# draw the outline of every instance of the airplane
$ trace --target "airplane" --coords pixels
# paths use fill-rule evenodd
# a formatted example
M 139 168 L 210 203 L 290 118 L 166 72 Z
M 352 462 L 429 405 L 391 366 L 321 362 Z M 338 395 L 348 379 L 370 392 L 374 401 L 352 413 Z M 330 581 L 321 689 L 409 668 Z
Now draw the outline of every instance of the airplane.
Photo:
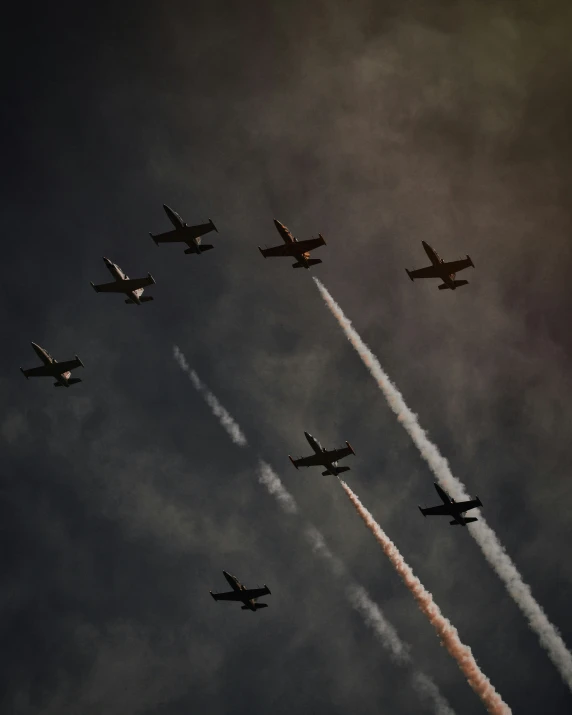
M 149 272 L 147 278 L 130 279 L 122 270 L 119 266 L 107 258 L 103 257 L 104 262 L 115 280 L 110 283 L 96 285 L 92 282 L 89 282 L 96 292 L 106 292 L 125 293 L 127 297 L 125 304 L 135 304 L 140 305 L 146 302 L 152 301 L 153 297 L 149 296 L 141 297 L 145 287 L 155 284 L 155 281 Z
M 329 451 L 321 447 L 320 442 L 307 432 L 303 432 L 314 452 L 312 456 L 293 459 L 289 454 L 289 459 L 297 469 L 301 466 L 305 467 L 323 465 L 327 468 L 321 475 L 332 475 L 336 476 L 351 469 L 347 466 L 339 467 L 337 461 L 351 454 L 356 455 L 350 444 L 346 440 L 346 447 Z
M 184 252 L 186 254 L 200 254 L 215 247 L 209 244 L 202 244 L 201 237 L 205 234 L 212 231 L 219 232 L 210 218 L 208 223 L 191 226 L 184 222 L 180 215 L 164 204 L 163 207 L 169 219 L 176 229 L 157 235 L 149 234 L 153 239 L 157 245 L 168 242 L 179 242 L 186 243 L 188 247 Z
M 423 248 L 431 261 L 432 265 L 428 267 L 410 271 L 406 269 L 408 275 L 413 282 L 415 278 L 439 278 L 444 282 L 437 287 L 439 290 L 450 289 L 454 290 L 459 287 L 468 284 L 468 280 L 456 280 L 456 273 L 470 266 L 475 268 L 471 258 L 467 255 L 465 259 L 449 262 L 445 262 L 438 254 L 435 250 L 424 241 L 422 241 Z
M 255 611 L 269 606 L 265 603 L 256 603 L 257 598 L 272 594 L 270 590 L 265 584 L 264 588 L 248 589 L 241 584 L 236 577 L 223 570 L 223 574 L 231 586 L 233 590 L 229 592 L 217 593 L 209 592 L 215 601 L 223 600 L 230 601 L 239 601 L 243 603 L 241 610 L 248 610 Z
M 451 515 L 453 518 L 449 525 L 459 525 L 466 526 L 466 524 L 479 520 L 475 517 L 464 517 L 465 512 L 478 507 L 483 507 L 478 495 L 474 500 L 470 500 L 462 502 L 457 502 L 453 499 L 436 483 L 434 485 L 444 504 L 438 506 L 427 508 L 418 507 L 424 516 L 431 515 Z
M 310 252 L 319 247 L 327 243 L 321 234 L 316 238 L 302 241 L 298 241 L 292 234 L 289 229 L 276 219 L 274 219 L 274 223 L 284 242 L 284 245 L 279 245 L 274 247 L 262 249 L 260 246 L 258 247 L 263 257 L 288 256 L 296 258 L 296 263 L 292 264 L 293 268 L 303 267 L 308 269 L 313 265 L 321 263 L 322 259 L 310 259 Z
M 71 378 L 71 371 L 76 368 L 85 366 L 76 354 L 75 359 L 59 363 L 44 349 L 32 341 L 31 345 L 44 364 L 41 366 L 25 370 L 21 367 L 20 369 L 26 378 L 32 377 L 47 376 L 57 379 L 53 386 L 57 387 L 62 386 L 67 387 L 83 381 L 79 378 Z

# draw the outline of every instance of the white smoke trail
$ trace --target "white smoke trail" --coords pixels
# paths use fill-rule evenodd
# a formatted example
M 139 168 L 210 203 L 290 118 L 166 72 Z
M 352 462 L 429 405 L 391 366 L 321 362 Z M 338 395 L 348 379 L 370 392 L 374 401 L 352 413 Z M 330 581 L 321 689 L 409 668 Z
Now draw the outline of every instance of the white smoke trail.
M 307 524 L 304 533 L 314 553 L 327 563 L 333 575 L 345 583 L 345 594 L 350 604 L 362 617 L 367 626 L 374 632 L 382 645 L 390 654 L 392 660 L 401 665 L 412 665 L 409 646 L 401 640 L 393 626 L 387 621 L 378 606 L 374 603 L 365 589 L 350 578 L 343 564 L 329 549 L 322 534 L 311 524 Z M 412 684 L 419 697 L 424 701 L 432 703 L 436 715 L 456 715 L 436 685 L 429 677 L 418 671 L 412 673 Z M 290 515 L 299 512 L 294 498 L 286 489 L 278 476 L 270 466 L 261 460 L 259 464 L 259 480 L 278 501 L 285 512 Z
M 456 628 L 444 617 L 432 596 L 421 583 L 396 547 L 348 485 L 340 479 L 342 486 L 360 516 L 371 531 L 394 567 L 416 600 L 420 609 L 433 626 L 450 655 L 455 659 L 470 685 L 477 694 L 489 712 L 498 715 L 507 715 L 512 712 L 479 667 L 469 647 L 461 642 Z
M 364 588 L 348 579 L 344 566 L 326 546 L 324 538 L 316 528 L 310 525 L 306 528 L 306 537 L 314 551 L 330 565 L 333 574 L 338 578 L 345 577 L 347 583 L 345 592 L 350 604 L 362 617 L 367 626 L 376 634 L 382 644 L 390 653 L 393 660 L 404 665 L 412 663 L 408 646 L 402 642 L 391 624 L 387 622 L 378 606 L 373 602 Z M 173 356 L 181 368 L 190 378 L 198 392 L 203 396 L 233 442 L 242 447 L 247 446 L 247 441 L 241 429 L 228 412 L 202 382 L 194 370 L 190 369 L 185 357 L 178 347 L 174 346 Z M 300 514 L 294 498 L 285 488 L 278 476 L 268 464 L 260 460 L 258 474 L 259 481 L 278 502 L 286 514 L 291 515 Z M 429 677 L 418 671 L 414 671 L 412 678 L 413 687 L 422 701 L 431 702 L 436 715 L 456 715 L 435 684 Z
M 486 559 L 504 583 L 508 591 L 527 619 L 530 628 L 534 631 L 567 685 L 572 691 L 572 656 L 557 629 L 550 621 L 539 604 L 534 598 L 531 591 L 492 529 L 479 514 L 479 521 L 470 525 L 469 530 L 481 548 Z M 385 396 L 389 405 L 414 442 L 442 487 L 457 500 L 467 499 L 468 495 L 465 487 L 459 479 L 452 474 L 448 463 L 420 425 L 415 414 L 410 410 L 401 394 L 382 368 L 378 360 L 361 338 L 332 296 L 318 279 L 314 278 L 322 297 Z
M 194 386 L 202 395 L 214 414 L 219 420 L 233 442 L 242 447 L 247 446 L 247 441 L 242 431 L 239 426 L 229 413 L 221 404 L 218 400 L 206 387 L 202 382 L 194 370 L 190 368 L 181 350 L 177 346 L 173 346 L 173 354 L 175 359 L 181 368 L 189 377 Z

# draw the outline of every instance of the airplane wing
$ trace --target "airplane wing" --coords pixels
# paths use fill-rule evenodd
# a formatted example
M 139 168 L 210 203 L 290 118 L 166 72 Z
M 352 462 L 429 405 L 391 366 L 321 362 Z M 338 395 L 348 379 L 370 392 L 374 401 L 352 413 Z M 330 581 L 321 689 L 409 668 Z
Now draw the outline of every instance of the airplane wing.
M 23 374 L 27 377 L 48 376 L 53 376 L 53 371 L 49 365 L 44 365 L 26 370 L 22 369 Z
M 263 588 L 249 589 L 244 590 L 241 592 L 242 596 L 248 599 L 255 599 L 270 594 L 270 590 L 266 587 Z
M 76 359 L 68 361 L 55 363 L 55 366 L 60 374 L 77 368 L 81 366 L 83 367 L 83 363 L 77 358 Z M 53 371 L 50 373 L 53 374 Z
M 237 601 L 242 601 L 244 598 L 244 591 L 232 591 L 228 592 L 220 593 L 215 593 L 211 592 L 212 597 L 216 600 Z
M 185 243 L 188 239 L 184 234 L 184 232 L 179 230 L 174 230 L 159 234 L 150 234 L 156 244 L 168 242 L 181 242 Z
M 297 468 L 301 466 L 306 467 L 313 466 L 322 465 L 324 461 L 324 458 L 323 454 L 314 454 L 307 457 L 303 457 L 296 459 L 290 459 Z
M 150 275 L 144 278 L 122 280 L 93 286 L 96 292 L 107 292 L 124 293 L 146 287 L 155 283 L 152 277 Z
M 425 515 L 451 515 L 451 508 L 445 504 L 437 506 L 428 508 L 422 508 L 422 513 Z
M 327 244 L 321 235 L 320 237 L 296 242 L 297 251 L 306 252 L 311 251 L 323 245 Z
M 191 228 L 197 236 L 202 236 L 212 231 L 218 231 L 215 226 L 211 219 L 208 223 L 195 225 L 191 227 L 186 227 L 186 229 Z
M 471 259 L 467 257 L 467 258 L 442 264 L 442 267 L 446 269 L 450 274 L 458 272 L 469 267 L 473 265 Z
M 291 247 L 296 244 L 287 243 L 284 244 L 265 249 L 259 248 L 259 249 L 264 257 L 292 256 L 292 251 Z
M 331 461 L 336 461 L 354 453 L 352 449 L 348 447 L 343 447 L 345 448 L 336 449 L 326 452 L 327 456 L 333 460 Z
M 457 502 L 456 505 L 463 513 L 472 509 L 483 506 L 481 502 L 478 498 L 475 500 L 468 500 L 464 502 Z
M 440 277 L 440 273 L 437 271 L 437 267 L 432 265 L 418 270 L 408 271 L 410 278 L 433 278 Z

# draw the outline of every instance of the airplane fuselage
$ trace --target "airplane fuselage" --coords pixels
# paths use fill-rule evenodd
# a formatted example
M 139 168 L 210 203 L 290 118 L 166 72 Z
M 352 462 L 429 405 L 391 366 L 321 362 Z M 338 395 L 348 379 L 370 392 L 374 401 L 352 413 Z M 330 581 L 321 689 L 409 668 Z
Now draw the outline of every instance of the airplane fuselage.
M 315 453 L 321 455 L 323 458 L 322 465 L 328 469 L 336 477 L 338 473 L 337 467 L 338 465 L 337 461 L 335 462 L 330 461 L 327 456 L 327 450 L 323 448 L 317 439 L 307 432 L 303 432 L 308 442 Z
M 458 506 L 454 499 L 449 496 L 438 484 L 435 484 L 435 487 L 444 504 L 450 509 L 449 513 L 453 518 L 459 525 L 466 526 L 467 523 L 463 515 L 462 507 Z
M 47 351 L 37 344 L 32 342 L 32 345 L 37 355 L 41 359 L 45 366 L 51 369 L 51 375 L 56 381 L 58 383 L 66 387 L 70 387 L 69 380 L 71 376 L 71 371 L 59 372 L 57 365 L 58 365 L 57 360 L 52 357 Z
M 124 273 L 120 267 L 109 259 L 104 257 L 104 261 L 114 279 L 118 282 L 129 280 L 129 276 L 125 273 Z M 125 291 L 125 295 L 134 303 L 138 305 L 142 305 L 140 298 L 143 292 L 142 288 L 130 291 Z
M 181 218 L 179 214 L 166 205 L 164 205 L 164 209 L 174 228 L 182 234 L 182 242 L 186 243 L 190 250 L 185 253 L 195 253 L 201 256 L 200 244 L 201 246 L 201 236 L 197 236 L 195 235 L 192 227 L 189 227 L 187 223 Z M 185 234 L 189 234 L 186 237 Z
M 245 590 L 245 587 L 239 582 L 237 578 L 225 571 L 223 571 L 223 574 L 231 586 L 233 590 L 239 593 Z M 256 604 L 254 599 L 244 598 L 240 599 L 244 605 L 246 607 L 253 611 L 256 611 Z
M 456 286 L 455 282 L 456 274 L 454 273 L 450 274 L 446 268 L 440 268 L 444 265 L 444 261 L 435 250 L 424 241 L 421 242 L 432 264 L 439 271 L 439 276 L 442 280 L 450 289 L 455 290 Z

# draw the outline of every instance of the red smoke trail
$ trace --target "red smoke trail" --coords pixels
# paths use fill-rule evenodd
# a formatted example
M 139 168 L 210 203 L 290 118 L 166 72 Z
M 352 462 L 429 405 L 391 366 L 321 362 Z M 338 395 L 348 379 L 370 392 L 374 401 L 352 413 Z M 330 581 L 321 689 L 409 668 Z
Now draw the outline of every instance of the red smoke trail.
M 370 530 L 416 600 L 420 609 L 433 626 L 450 655 L 455 659 L 470 685 L 480 698 L 489 712 L 498 715 L 511 713 L 510 709 L 478 666 L 470 648 L 461 642 L 456 628 L 445 618 L 429 593 L 414 574 L 395 545 L 389 538 L 347 484 L 340 480 L 341 484 L 358 513 Z

